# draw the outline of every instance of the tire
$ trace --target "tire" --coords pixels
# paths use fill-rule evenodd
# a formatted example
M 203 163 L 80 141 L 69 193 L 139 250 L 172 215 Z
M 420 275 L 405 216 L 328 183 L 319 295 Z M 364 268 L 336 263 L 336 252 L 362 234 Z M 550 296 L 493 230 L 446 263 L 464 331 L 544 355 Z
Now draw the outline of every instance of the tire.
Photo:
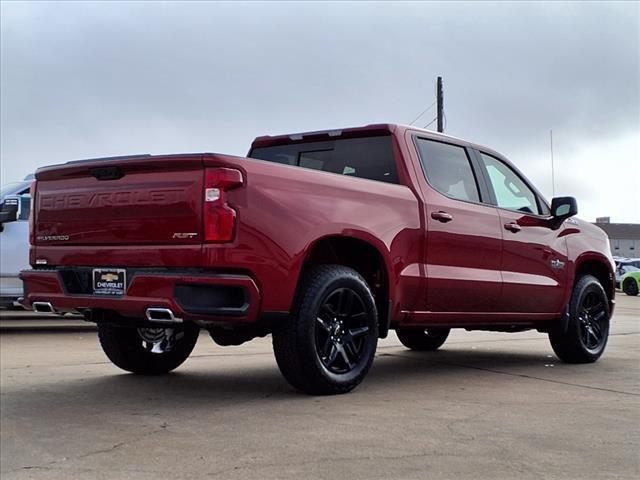
M 608 339 L 610 318 L 609 301 L 603 288 L 596 278 L 590 275 L 586 275 L 578 278 L 575 284 L 568 307 L 569 317 L 565 332 L 560 325 L 550 329 L 549 336 L 552 347 L 557 356 L 563 361 L 569 363 L 588 363 L 595 362 L 603 353 Z
M 412 329 L 400 328 L 395 330 L 398 338 L 403 345 L 411 350 L 420 351 L 435 351 L 444 344 L 451 330 L 447 328 Z
M 371 291 L 364 279 L 354 270 L 340 265 L 323 265 L 312 268 L 303 275 L 288 321 L 273 331 L 273 345 L 275 357 L 279 368 L 285 378 L 292 386 L 305 393 L 319 395 L 346 393 L 356 387 L 368 373 L 374 357 L 378 338 L 378 326 L 377 311 Z
M 188 358 L 198 340 L 199 328 L 191 323 L 170 328 L 144 328 L 124 327 L 106 323 L 98 325 L 98 334 L 101 347 L 111 362 L 118 367 L 126 371 L 143 375 L 158 375 L 168 373 L 182 364 Z
M 622 288 L 623 292 L 627 295 L 632 296 L 637 296 L 639 292 L 638 285 L 637 281 L 635 279 L 631 278 L 626 278 L 623 283 Z

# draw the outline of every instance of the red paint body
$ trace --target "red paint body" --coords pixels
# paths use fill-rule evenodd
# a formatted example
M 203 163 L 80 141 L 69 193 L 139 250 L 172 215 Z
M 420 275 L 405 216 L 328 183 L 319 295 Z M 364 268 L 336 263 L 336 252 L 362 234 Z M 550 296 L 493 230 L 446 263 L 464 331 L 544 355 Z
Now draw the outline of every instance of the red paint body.
M 604 285 L 613 305 L 613 263 L 604 233 L 586 222 L 573 220 L 553 229 L 548 218 L 452 199 L 434 190 L 425 179 L 412 138 L 416 135 L 486 152 L 503 159 L 499 154 L 464 141 L 414 128 L 391 125 L 376 125 L 342 131 L 341 136 L 392 135 L 400 184 L 392 184 L 262 161 L 216 154 L 194 154 L 106 159 L 46 167 L 38 171 L 35 193 L 34 243 L 30 252 L 33 269 L 22 273 L 26 291 L 24 304 L 49 300 L 58 311 L 88 308 L 107 308 L 126 315 L 142 317 L 149 306 L 170 308 L 183 318 L 242 323 L 258 321 L 264 313 L 289 311 L 303 265 L 315 243 L 328 236 L 348 237 L 364 241 L 376 249 L 383 258 L 387 275 L 391 325 L 436 325 L 489 327 L 494 324 L 530 326 L 560 318 L 568 300 L 575 275 L 585 260 L 610 273 L 610 284 Z M 236 228 L 233 242 L 212 244 L 203 240 L 203 196 L 206 168 L 233 168 L 242 172 L 243 184 L 225 193 L 225 203 L 236 211 Z M 176 303 L 172 293 L 176 283 L 243 284 L 249 293 L 250 307 L 245 315 L 232 318 L 188 314 Z M 84 266 L 136 269 L 126 295 L 119 298 L 66 294 L 56 268 Z M 104 182 L 89 174 L 92 168 L 118 166 L 125 176 Z M 288 136 L 256 138 L 252 147 L 294 142 Z M 453 219 L 445 223 L 431 217 L 436 212 L 447 212 Z M 304 136 L 304 141 L 327 139 L 327 132 Z M 513 233 L 502 226 L 515 221 L 522 229 Z M 550 267 L 553 258 L 566 263 L 562 270 Z

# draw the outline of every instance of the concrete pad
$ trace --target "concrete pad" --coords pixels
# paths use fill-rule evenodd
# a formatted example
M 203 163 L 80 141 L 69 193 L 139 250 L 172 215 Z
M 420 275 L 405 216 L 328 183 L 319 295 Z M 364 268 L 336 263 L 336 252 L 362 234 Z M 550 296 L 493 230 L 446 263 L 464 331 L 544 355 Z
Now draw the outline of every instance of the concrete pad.
M 218 347 L 203 333 L 191 358 L 172 374 L 161 377 L 139 377 L 122 372 L 108 362 L 98 346 L 95 332 L 3 332 L 0 336 L 0 472 L 3 479 L 55 479 L 60 478 L 137 479 L 158 478 L 291 479 L 409 479 L 442 478 L 471 479 L 607 478 L 634 479 L 640 477 L 640 297 L 619 296 L 609 344 L 601 361 L 590 365 L 561 364 L 553 354 L 546 336 L 533 332 L 510 334 L 455 331 L 440 352 L 424 353 L 406 351 L 394 335 L 381 342 L 373 368 L 364 383 L 351 394 L 329 397 L 309 397 L 293 391 L 280 375 L 272 355 L 269 337 L 238 347 Z

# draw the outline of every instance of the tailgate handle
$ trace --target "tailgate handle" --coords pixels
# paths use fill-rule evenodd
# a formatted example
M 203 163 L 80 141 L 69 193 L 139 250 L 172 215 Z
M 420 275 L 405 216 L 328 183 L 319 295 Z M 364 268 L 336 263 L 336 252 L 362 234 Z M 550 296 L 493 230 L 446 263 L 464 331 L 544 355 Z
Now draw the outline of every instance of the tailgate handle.
M 116 180 L 121 178 L 125 175 L 119 167 L 115 166 L 113 167 L 99 167 L 90 169 L 91 175 L 100 180 Z

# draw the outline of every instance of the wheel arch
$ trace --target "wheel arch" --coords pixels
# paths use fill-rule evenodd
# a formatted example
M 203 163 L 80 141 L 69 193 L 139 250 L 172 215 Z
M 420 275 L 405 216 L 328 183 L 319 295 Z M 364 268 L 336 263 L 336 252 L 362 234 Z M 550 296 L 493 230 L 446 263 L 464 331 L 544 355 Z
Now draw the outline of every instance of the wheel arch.
M 578 278 L 583 275 L 592 275 L 600 282 L 609 300 L 610 307 L 614 306 L 613 305 L 615 293 L 615 275 L 610 263 L 606 257 L 594 256 L 589 255 L 579 258 L 576 262 L 574 279 L 572 285 L 574 285 Z
M 326 235 L 317 239 L 309 245 L 304 256 L 299 275 L 299 278 L 305 269 L 311 266 L 325 264 L 333 264 L 342 265 L 352 268 L 362 276 L 372 290 L 378 312 L 378 323 L 379 337 L 384 338 L 388 335 L 389 323 L 392 302 L 390 269 L 387 261 L 388 255 L 384 255 L 385 247 L 378 244 L 380 240 L 372 239 L 365 239 L 356 235 L 348 235 L 337 234 L 333 235 Z

